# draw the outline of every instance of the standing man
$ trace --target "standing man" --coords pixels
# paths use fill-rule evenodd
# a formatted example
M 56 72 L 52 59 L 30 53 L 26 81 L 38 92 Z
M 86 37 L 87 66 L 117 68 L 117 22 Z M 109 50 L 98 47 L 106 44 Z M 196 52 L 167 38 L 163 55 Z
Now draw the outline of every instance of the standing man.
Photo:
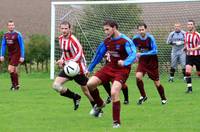
M 131 65 L 135 59 L 136 57 L 136 49 L 131 40 L 126 36 L 118 31 L 118 24 L 113 20 L 106 20 L 103 24 L 103 28 L 106 35 L 107 36 L 103 42 L 99 45 L 98 49 L 100 49 L 93 59 L 88 69 L 89 72 L 92 72 L 95 66 L 101 61 L 107 51 L 110 55 L 110 62 L 109 62 L 105 65 L 98 71 L 97 71 L 95 75 L 90 78 L 87 84 L 91 94 L 94 99 L 95 103 L 97 104 L 93 111 L 95 111 L 93 115 L 96 116 L 96 114 L 100 112 L 101 108 L 105 106 L 104 102 L 101 98 L 98 91 L 97 86 L 104 83 L 104 82 L 108 82 L 110 81 L 112 82 L 111 91 L 112 104 L 113 122 L 113 128 L 119 128 L 120 126 L 120 99 L 119 97 L 121 88 L 126 81 L 129 75 L 131 69 Z
M 78 84 L 79 84 L 81 88 L 84 93 L 88 98 L 93 106 L 94 104 L 95 106 L 93 99 L 90 94 L 88 89 L 86 85 L 88 80 L 88 79 L 85 74 L 86 74 L 87 70 L 86 65 L 86 61 L 83 52 L 82 46 L 74 35 L 72 35 L 71 30 L 71 26 L 69 22 L 65 21 L 63 21 L 60 25 L 60 29 L 62 34 L 59 37 L 59 41 L 60 47 L 62 51 L 62 55 L 60 59 L 56 62 L 62 69 L 64 65 L 64 64 L 71 60 L 76 62 L 79 64 L 80 70 L 80 74 L 77 75 L 73 77 L 70 77 L 66 75 L 63 69 L 62 70 L 56 78 L 53 84 L 53 89 L 54 89 L 62 96 L 67 97 L 73 100 L 74 104 L 74 110 L 76 110 L 78 109 L 81 98 L 81 96 L 80 95 L 73 92 L 68 88 L 66 88 L 63 86 L 65 82 L 70 81 L 68 80 L 73 80 Z
M 142 80 L 143 76 L 147 73 L 150 79 L 153 80 L 156 87 L 160 96 L 162 105 L 163 104 L 166 104 L 167 100 L 165 96 L 164 89 L 162 85 L 160 84 L 158 66 L 157 47 L 155 39 L 151 34 L 147 33 L 147 25 L 144 23 L 140 23 L 137 28 L 138 28 L 138 30 L 139 34 L 135 35 L 133 38 L 133 42 L 136 46 L 139 52 L 138 51 L 137 56 L 138 60 L 139 58 L 138 65 L 136 72 L 136 83 L 141 95 L 141 96 L 139 99 L 137 104 L 140 105 L 147 100 L 147 97 L 144 89 L 144 85 Z
M 181 24 L 179 23 L 177 23 L 173 26 L 175 27 L 175 31 L 171 32 L 168 37 L 167 41 L 167 45 L 168 44 L 172 45 L 171 56 L 171 63 L 170 76 L 168 81 L 171 82 L 175 81 L 174 80 L 174 74 L 176 70 L 178 62 L 179 63 L 180 63 L 182 68 L 182 72 L 184 77 L 184 81 L 186 79 L 185 74 L 185 67 L 186 55 L 184 51 L 183 52 L 184 46 L 184 41 L 185 31 L 181 30 Z
M 9 60 L 8 71 L 10 74 L 10 76 L 12 84 L 11 86 L 11 90 L 18 90 L 20 87 L 19 82 L 19 78 L 17 68 L 20 63 L 24 62 L 25 53 L 24 52 L 24 44 L 23 39 L 21 33 L 15 30 L 15 26 L 14 21 L 10 20 L 9 20 L 7 24 L 8 32 L 4 34 L 2 41 L 2 45 L 1 49 L 0 60 L 2 63 L 4 60 L 5 53 L 6 49 L 6 45 L 8 49 L 8 58 Z
M 185 38 L 185 42 L 186 58 L 186 75 L 187 89 L 186 93 L 192 93 L 192 80 L 191 76 L 192 70 L 192 68 L 195 64 L 198 76 L 200 76 L 200 35 L 199 33 L 195 31 L 195 21 L 193 20 L 189 20 L 187 24 L 188 31 L 186 33 Z

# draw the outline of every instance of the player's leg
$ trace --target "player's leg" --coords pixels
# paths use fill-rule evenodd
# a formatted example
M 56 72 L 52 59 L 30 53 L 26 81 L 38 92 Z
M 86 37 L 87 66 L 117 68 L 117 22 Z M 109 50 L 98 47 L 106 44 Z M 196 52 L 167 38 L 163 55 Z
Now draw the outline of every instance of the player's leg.
M 104 103 L 99 94 L 99 89 L 98 91 L 97 86 L 101 84 L 102 83 L 100 79 L 96 76 L 92 76 L 87 83 L 87 86 L 90 92 L 90 93 L 98 107 L 101 107 Z
M 19 63 L 20 65 L 19 58 L 20 58 L 19 54 L 14 54 L 11 56 L 9 56 L 9 61 L 8 70 L 10 74 L 13 87 L 14 90 L 18 90 L 19 88 L 19 78 L 17 70 Z
M 171 62 L 170 75 L 168 82 L 173 82 L 174 80 L 174 76 L 177 65 L 178 55 L 177 57 L 176 53 L 172 52 L 171 55 Z
M 81 86 L 81 88 L 83 92 L 89 100 L 92 107 L 92 109 L 90 111 L 90 115 L 94 115 L 96 117 L 101 117 L 103 114 L 103 110 L 100 109 L 100 113 L 98 110 L 98 112 L 94 111 L 98 108 L 95 107 L 97 107 L 95 102 L 88 89 L 87 85 L 83 86 Z
M 126 84 L 123 84 L 122 89 L 122 90 L 124 97 L 124 104 L 129 104 L 128 90 L 128 88 Z
M 158 64 L 158 60 L 155 59 L 155 61 L 152 61 L 152 67 L 149 67 L 149 68 L 147 72 L 148 75 L 151 80 L 153 80 L 159 94 L 161 99 L 161 103 L 164 104 L 166 104 L 167 100 L 165 95 L 164 88 L 161 84 L 159 78 Z
M 74 105 L 74 110 L 77 110 L 79 106 L 79 101 L 80 103 L 81 96 L 73 92 L 68 88 L 64 88 L 63 84 L 69 79 L 64 77 L 58 76 L 53 83 L 53 89 L 57 91 L 59 94 L 60 92 L 60 95 L 68 98 L 73 99 Z
M 190 65 L 186 65 L 186 77 L 187 89 L 186 93 L 191 93 L 192 91 L 192 80 L 191 76 L 192 70 L 192 66 Z
M 192 78 L 191 77 L 192 69 L 194 62 L 194 57 L 192 56 L 186 56 L 186 73 L 185 71 L 186 75 L 186 79 L 187 87 L 186 93 L 192 93 Z
M 89 80 L 87 76 L 86 78 L 86 76 L 82 74 L 83 75 L 78 75 L 73 78 L 76 83 L 79 84 L 84 94 L 89 100 L 92 106 L 93 108 L 95 104 L 95 103 L 93 98 L 90 93 L 88 88 L 87 85 L 88 80 Z
M 107 103 L 105 104 L 109 104 L 111 101 L 111 86 L 109 82 L 106 82 L 102 84 L 108 95 L 108 96 L 105 102 Z
M 154 83 L 156 87 L 161 99 L 161 103 L 164 104 L 166 104 L 167 100 L 165 95 L 164 88 L 160 83 L 160 80 L 154 80 Z
M 12 83 L 11 90 L 17 90 L 15 87 L 19 85 L 18 80 L 17 68 L 16 67 L 12 65 L 8 65 L 8 72 L 10 73 L 11 83 Z
M 141 96 L 138 101 L 137 104 L 139 105 L 146 101 L 147 99 L 147 98 L 144 88 L 144 84 L 142 79 L 143 77 L 143 73 L 141 72 L 136 72 L 136 83 L 139 90 Z
M 92 76 L 87 83 L 87 86 L 90 92 L 90 93 L 94 100 L 95 104 L 95 105 L 92 111 L 94 112 L 90 112 L 90 114 L 96 117 L 99 117 L 99 115 L 102 111 L 102 109 L 105 105 L 104 101 L 102 100 L 100 96 L 99 91 L 97 88 L 97 86 L 101 84 L 102 82 L 100 78 L 96 76 Z
M 182 68 L 182 72 L 184 79 L 183 77 L 184 81 L 186 81 L 186 75 L 185 71 L 186 71 L 185 67 L 186 63 L 186 55 L 183 51 L 181 55 L 180 53 L 180 63 Z
M 120 122 L 121 124 L 120 119 L 120 107 L 121 109 L 120 102 L 120 91 L 122 87 L 122 84 L 118 81 L 114 81 L 112 85 L 111 90 L 112 104 L 114 105 L 112 105 L 113 121 L 113 127 L 116 128 L 120 127 Z
M 95 103 L 94 100 L 89 91 L 87 85 L 83 86 L 81 86 L 82 91 L 84 94 L 89 100 L 92 107 L 94 107 Z
M 111 86 L 109 82 L 104 83 L 102 84 L 107 93 L 110 98 L 111 96 Z

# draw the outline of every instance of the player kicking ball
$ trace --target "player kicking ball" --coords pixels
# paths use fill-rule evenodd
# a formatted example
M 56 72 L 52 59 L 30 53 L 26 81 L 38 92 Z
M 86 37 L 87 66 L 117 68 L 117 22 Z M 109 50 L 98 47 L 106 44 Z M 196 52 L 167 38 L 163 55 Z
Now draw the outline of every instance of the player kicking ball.
M 126 36 L 118 31 L 118 25 L 115 21 L 111 20 L 106 20 L 103 25 L 104 32 L 107 36 L 99 46 L 98 49 L 99 49 L 89 66 L 88 71 L 92 72 L 94 68 L 103 58 L 107 51 L 110 55 L 110 62 L 109 62 L 105 65 L 90 78 L 87 84 L 87 85 L 94 100 L 97 105 L 95 106 L 94 111 L 94 115 L 95 115 L 101 111 L 101 110 L 105 105 L 105 103 L 101 98 L 98 91 L 97 86 L 104 83 L 105 82 L 112 82 L 111 90 L 112 106 L 113 124 L 113 128 L 119 128 L 121 124 L 120 117 L 120 107 L 121 109 L 120 101 L 120 97 L 119 97 L 122 86 L 126 81 L 129 75 L 131 69 L 131 65 L 134 61 L 136 57 L 136 49 L 131 40 Z

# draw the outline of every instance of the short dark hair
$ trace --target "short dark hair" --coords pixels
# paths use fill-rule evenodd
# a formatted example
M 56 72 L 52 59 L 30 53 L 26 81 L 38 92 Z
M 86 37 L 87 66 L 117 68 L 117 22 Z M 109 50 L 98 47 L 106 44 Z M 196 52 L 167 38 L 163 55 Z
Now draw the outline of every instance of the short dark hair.
M 69 27 L 70 28 L 71 28 L 71 24 L 67 21 L 62 21 L 60 25 L 68 25 Z
M 195 21 L 191 19 L 189 20 L 188 21 L 188 22 L 192 22 L 193 24 L 194 25 L 195 25 Z
M 147 29 L 147 25 L 143 22 L 142 22 L 137 25 L 137 29 L 142 26 L 144 26 L 145 29 Z
M 110 20 L 105 20 L 103 24 L 103 26 L 108 25 L 113 28 L 113 27 L 117 27 L 115 28 L 118 29 L 118 25 L 116 21 L 114 20 L 108 19 Z
M 9 22 L 7 23 L 13 23 L 15 22 L 11 19 L 7 21 Z

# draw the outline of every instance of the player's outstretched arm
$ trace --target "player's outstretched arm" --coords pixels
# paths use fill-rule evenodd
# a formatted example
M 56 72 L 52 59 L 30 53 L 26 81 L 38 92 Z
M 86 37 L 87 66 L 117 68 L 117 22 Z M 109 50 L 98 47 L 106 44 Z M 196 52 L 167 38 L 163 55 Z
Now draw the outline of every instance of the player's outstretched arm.
M 92 72 L 96 65 L 101 61 L 105 54 L 107 50 L 107 49 L 104 43 L 103 42 L 101 43 L 100 44 L 97 49 L 96 52 L 96 53 L 93 58 L 88 68 L 88 71 L 91 72 Z
M 132 41 L 128 41 L 127 43 L 126 41 L 125 48 L 128 55 L 128 57 L 124 60 L 123 65 L 126 66 L 127 66 L 133 63 L 136 59 L 136 48 Z

